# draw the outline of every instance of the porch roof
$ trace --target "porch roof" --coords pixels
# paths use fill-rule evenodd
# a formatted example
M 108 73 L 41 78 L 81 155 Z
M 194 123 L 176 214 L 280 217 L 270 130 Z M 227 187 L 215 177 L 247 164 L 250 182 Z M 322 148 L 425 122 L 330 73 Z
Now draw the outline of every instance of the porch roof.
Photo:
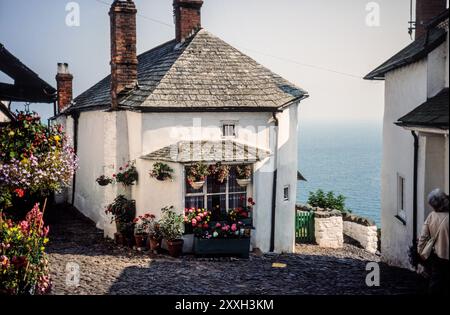
M 435 96 L 429 99 L 424 103 L 419 106 L 409 113 L 399 119 L 396 124 L 400 126 L 408 126 L 429 127 L 436 128 L 449 129 L 449 88 L 445 88 Z
M 200 162 L 253 162 L 260 161 L 271 155 L 271 151 L 232 140 L 218 140 L 216 141 L 202 140 L 197 141 L 180 141 L 145 155 L 141 157 L 142 159 L 158 161 L 163 161 L 183 163 Z

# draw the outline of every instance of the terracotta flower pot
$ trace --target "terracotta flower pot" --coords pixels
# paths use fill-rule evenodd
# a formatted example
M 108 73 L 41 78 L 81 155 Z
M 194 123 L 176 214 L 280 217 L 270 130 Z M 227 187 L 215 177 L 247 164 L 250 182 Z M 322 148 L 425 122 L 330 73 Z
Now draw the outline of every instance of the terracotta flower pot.
M 136 247 L 140 248 L 144 246 L 145 242 L 145 235 L 134 235 L 136 246 Z
M 161 245 L 161 241 L 153 238 L 149 238 L 149 242 L 150 250 L 153 251 L 158 251 L 160 249 Z
M 236 179 L 238 185 L 242 187 L 246 187 L 247 186 L 251 183 L 251 179 Z
M 205 181 L 199 181 L 197 182 L 191 182 L 190 184 L 193 189 L 197 190 L 201 188 L 202 188 L 205 183 Z
M 176 258 L 180 256 L 182 252 L 184 240 L 173 240 L 171 241 L 167 241 L 168 250 L 170 255 L 171 256 Z

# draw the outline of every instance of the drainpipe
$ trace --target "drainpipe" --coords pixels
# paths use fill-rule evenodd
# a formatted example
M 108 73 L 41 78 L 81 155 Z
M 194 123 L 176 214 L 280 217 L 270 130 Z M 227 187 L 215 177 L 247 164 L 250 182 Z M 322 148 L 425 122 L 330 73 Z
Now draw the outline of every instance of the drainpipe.
M 77 156 L 78 152 L 78 131 L 79 115 L 81 115 L 77 112 L 76 112 L 72 114 L 72 116 L 74 120 L 74 134 L 73 138 L 74 144 L 74 151 Z M 75 197 L 76 177 L 76 173 L 75 171 L 73 176 L 72 183 L 72 192 L 71 205 L 74 206 Z
M 418 178 L 418 164 L 419 138 L 416 132 L 415 131 L 411 131 L 411 133 L 414 139 L 414 164 L 413 183 L 414 187 L 413 188 L 413 240 L 413 244 L 414 248 L 416 248 L 417 242 L 417 212 L 418 204 L 417 206 Z
M 274 164 L 273 185 L 272 200 L 271 223 L 270 246 L 270 252 L 274 252 L 275 242 L 275 216 L 276 212 L 277 184 L 277 172 L 278 150 L 278 133 L 279 121 L 277 117 L 275 111 L 272 115 L 272 116 L 275 122 L 275 147 Z

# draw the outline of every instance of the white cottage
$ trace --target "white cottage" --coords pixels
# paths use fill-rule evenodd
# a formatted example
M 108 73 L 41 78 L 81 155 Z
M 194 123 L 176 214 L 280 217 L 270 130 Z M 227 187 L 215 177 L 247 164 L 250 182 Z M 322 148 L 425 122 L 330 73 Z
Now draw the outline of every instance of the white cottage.
M 295 243 L 294 223 L 297 182 L 297 155 L 299 102 L 308 96 L 307 92 L 278 76 L 201 27 L 201 9 L 203 0 L 174 0 L 176 38 L 140 55 L 136 56 L 136 9 L 133 1 L 114 1 L 110 9 L 111 31 L 111 74 L 70 102 L 72 78 L 65 64 L 60 64 L 57 77 L 59 97 L 59 114 L 54 119 L 64 124 L 73 141 L 80 160 L 73 186 L 66 196 L 82 213 L 97 223 L 107 236 L 112 237 L 116 229 L 103 210 L 121 192 L 136 200 L 138 215 L 150 212 L 159 215 L 162 207 L 173 205 L 181 214 L 185 207 L 205 207 L 213 211 L 224 211 L 237 206 L 241 197 L 252 197 L 256 203 L 253 213 L 254 230 L 251 239 L 252 245 L 264 251 L 293 252 Z M 203 188 L 195 191 L 186 183 L 186 165 L 197 161 L 208 163 L 221 162 L 232 166 L 229 179 L 220 185 L 208 178 Z M 126 189 L 119 185 L 100 187 L 95 180 L 101 174 L 111 175 L 117 171 L 118 167 L 134 159 L 140 176 L 137 184 Z M 252 183 L 245 188 L 237 186 L 233 166 L 238 163 L 247 163 L 253 167 Z M 164 162 L 174 169 L 174 180 L 162 182 L 150 177 L 149 173 L 156 162 Z
M 416 0 L 416 40 L 366 76 L 366 80 L 385 80 L 385 102 L 383 136 L 382 184 L 381 249 L 383 259 L 390 264 L 410 268 L 408 253 L 410 246 L 414 246 L 422 225 L 431 210 L 425 198 L 432 189 L 439 188 L 449 193 L 449 53 L 448 17 L 450 12 L 446 8 L 446 0 Z

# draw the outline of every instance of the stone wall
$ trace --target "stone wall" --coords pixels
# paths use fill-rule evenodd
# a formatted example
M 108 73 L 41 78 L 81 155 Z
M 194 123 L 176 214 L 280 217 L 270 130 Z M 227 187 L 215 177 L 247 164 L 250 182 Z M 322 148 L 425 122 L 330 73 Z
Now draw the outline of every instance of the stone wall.
M 354 215 L 343 215 L 343 233 L 346 235 L 359 242 L 362 247 L 369 252 L 374 253 L 377 251 L 378 245 L 378 241 L 377 228 L 374 222 Z
M 342 215 L 340 211 L 333 210 L 331 211 L 315 211 L 314 221 L 315 229 L 315 236 L 316 242 L 320 247 L 331 248 L 339 248 L 343 247 L 344 240 L 343 237 L 343 222 Z

